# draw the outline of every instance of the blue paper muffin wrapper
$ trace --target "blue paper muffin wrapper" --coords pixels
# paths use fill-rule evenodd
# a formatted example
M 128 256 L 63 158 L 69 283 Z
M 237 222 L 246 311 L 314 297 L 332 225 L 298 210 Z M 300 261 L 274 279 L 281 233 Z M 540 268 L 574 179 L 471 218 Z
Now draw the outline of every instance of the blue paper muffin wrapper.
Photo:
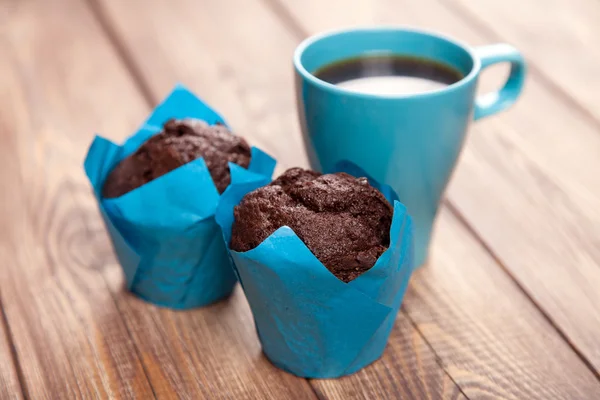
M 98 135 L 90 147 L 84 165 L 85 171 L 94 190 L 100 211 L 106 226 L 119 262 L 123 269 L 128 289 L 145 300 L 159 305 L 177 309 L 186 309 L 206 305 L 225 297 L 231 293 L 236 281 L 220 227 L 215 220 L 215 213 L 220 197 L 203 158 L 197 159 L 117 198 L 103 199 L 101 195 L 103 184 L 108 175 L 121 160 L 137 150 L 147 139 L 161 131 L 163 123 L 172 118 L 199 118 L 210 124 L 224 123 L 223 119 L 202 101 L 182 86 L 178 86 L 153 112 L 139 130 L 120 146 Z M 251 162 L 247 170 L 230 162 L 231 180 L 239 184 L 263 185 L 270 180 L 276 161 L 258 149 L 252 148 Z
M 390 233 L 390 245 L 372 268 L 348 283 L 339 280 L 323 265 L 288 226 L 281 227 L 255 248 L 246 252 L 230 251 L 238 277 L 252 310 L 258 335 L 265 354 L 277 367 L 299 376 L 310 378 L 334 378 L 354 373 L 379 358 L 384 350 L 413 270 L 412 239 L 412 222 L 406 211 L 391 188 L 381 185 L 369 178 L 370 183 L 381 191 L 393 205 L 394 210 Z M 234 208 L 246 194 L 260 186 L 250 182 L 238 185 L 232 184 L 221 198 L 216 215 L 217 222 L 221 225 L 226 243 L 230 242 Z M 350 173 L 355 176 L 367 176 L 357 166 L 340 164 L 338 170 Z

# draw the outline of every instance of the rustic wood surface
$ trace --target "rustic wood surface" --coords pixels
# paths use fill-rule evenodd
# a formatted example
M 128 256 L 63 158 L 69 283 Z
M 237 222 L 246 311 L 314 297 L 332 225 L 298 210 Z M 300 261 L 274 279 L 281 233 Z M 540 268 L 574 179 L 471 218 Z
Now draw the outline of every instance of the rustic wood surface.
M 473 398 L 550 399 L 599 399 L 600 393 L 600 178 L 597 172 L 600 147 L 598 102 L 599 28 L 594 23 L 600 4 L 596 0 L 507 1 L 423 0 L 302 0 L 0 0 L 0 229 L 0 307 L 0 399 L 141 398 L 324 399 L 377 398 L 455 399 Z M 355 375 L 336 380 L 303 380 L 274 368 L 261 353 L 248 306 L 240 288 L 226 301 L 199 310 L 176 312 L 152 306 L 125 292 L 121 276 L 80 164 L 95 131 L 120 142 L 177 82 L 183 82 L 222 112 L 235 130 L 280 159 L 279 171 L 294 165 L 306 166 L 295 113 L 291 53 L 305 36 L 326 29 L 365 23 L 409 24 L 445 32 L 473 45 L 507 41 L 522 49 L 531 66 L 527 88 L 515 109 L 474 125 L 440 215 L 430 262 L 415 274 L 383 358 Z M 483 77 L 482 91 L 500 84 L 506 70 L 497 67 Z

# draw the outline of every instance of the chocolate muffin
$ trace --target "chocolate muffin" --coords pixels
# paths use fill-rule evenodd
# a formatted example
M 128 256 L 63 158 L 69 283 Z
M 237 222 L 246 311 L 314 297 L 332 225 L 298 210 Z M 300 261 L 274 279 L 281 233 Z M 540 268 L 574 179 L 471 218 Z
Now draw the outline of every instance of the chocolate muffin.
M 345 282 L 349 282 L 371 268 L 383 252 L 389 247 L 390 239 L 389 235 L 393 212 L 392 206 L 381 193 L 370 185 L 366 178 L 356 178 L 344 173 L 322 175 L 318 173 L 298 168 L 292 168 L 268 185 L 247 194 L 235 209 L 230 248 L 235 251 L 247 251 L 254 248 L 280 227 L 289 226 L 314 254 L 336 277 Z
M 201 157 L 203 158 L 219 193 L 223 192 L 230 183 L 230 172 L 227 162 L 233 162 L 245 168 L 249 166 L 251 154 L 250 148 L 243 138 L 231 134 L 225 126 L 221 125 L 210 126 L 204 121 L 192 119 L 178 120 L 171 119 L 165 123 L 161 132 L 147 140 L 137 151 L 124 159 L 116 166 L 105 181 L 102 194 L 104 198 L 113 198 L 121 196 L 189 162 Z

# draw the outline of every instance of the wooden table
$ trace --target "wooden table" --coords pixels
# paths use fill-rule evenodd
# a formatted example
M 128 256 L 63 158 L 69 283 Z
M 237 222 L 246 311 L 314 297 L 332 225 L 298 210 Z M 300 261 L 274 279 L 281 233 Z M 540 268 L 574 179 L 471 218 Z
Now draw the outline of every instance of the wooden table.
M 379 399 L 495 398 L 530 399 L 600 399 L 600 39 L 600 1 L 596 0 L 402 0 L 0 0 L 0 301 L 0 399 L 59 399 L 86 398 Z M 400 23 L 440 30 L 474 45 L 506 41 L 520 48 L 529 60 L 530 74 L 523 98 L 512 110 L 474 125 L 440 214 L 430 263 L 414 275 L 385 354 L 380 361 L 354 375 L 336 380 L 303 380 L 276 369 L 262 356 L 247 303 L 239 288 L 230 300 L 190 312 L 176 312 L 146 304 L 123 290 L 123 276 L 115 260 L 82 168 L 83 156 L 96 131 L 118 141 L 129 135 L 176 82 L 183 82 L 222 112 L 239 133 L 281 160 L 278 172 L 293 165 L 307 166 L 301 147 L 293 95 L 291 57 L 294 47 L 310 33 L 356 23 Z M 498 86 L 507 70 L 500 68 L 485 74 L 483 90 Z

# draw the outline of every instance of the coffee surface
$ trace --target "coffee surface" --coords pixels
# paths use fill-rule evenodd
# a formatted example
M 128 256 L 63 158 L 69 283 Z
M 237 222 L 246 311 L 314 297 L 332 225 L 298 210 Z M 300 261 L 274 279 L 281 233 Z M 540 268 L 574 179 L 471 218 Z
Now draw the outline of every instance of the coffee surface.
M 463 78 L 462 74 L 452 67 L 432 60 L 394 55 L 376 55 L 353 58 L 326 65 L 314 73 L 316 77 L 327 82 L 352 91 L 372 94 L 395 95 L 402 95 L 420 93 L 438 90 L 457 82 Z
M 181 166 L 198 158 L 203 158 L 219 193 L 223 192 L 230 183 L 230 174 L 228 162 L 233 162 L 245 168 L 249 166 L 251 154 L 250 147 L 244 139 L 234 135 L 223 125 L 217 125 L 209 126 L 205 121 L 190 119 L 183 120 L 170 120 L 163 125 L 163 130 L 143 143 L 137 151 L 122 160 L 110 173 L 104 184 L 102 193 L 104 198 L 114 198 L 125 194 Z
M 235 209 L 230 248 L 235 251 L 247 251 L 256 247 L 281 226 L 289 226 L 322 263 L 335 275 L 344 282 L 349 282 L 372 267 L 384 251 L 389 247 L 390 239 L 389 235 L 393 212 L 393 208 L 383 195 L 369 184 L 366 178 L 356 178 L 344 173 L 322 175 L 318 173 L 298 168 L 292 168 L 268 185 L 247 194 Z

